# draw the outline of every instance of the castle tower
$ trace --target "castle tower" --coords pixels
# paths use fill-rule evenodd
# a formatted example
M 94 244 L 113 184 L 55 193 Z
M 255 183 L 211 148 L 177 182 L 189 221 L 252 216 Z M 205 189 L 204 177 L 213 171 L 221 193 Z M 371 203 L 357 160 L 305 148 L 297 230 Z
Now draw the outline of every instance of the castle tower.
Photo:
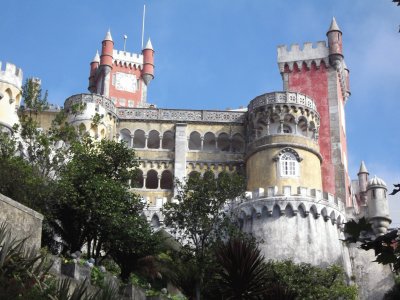
M 265 256 L 271 259 L 292 259 L 296 262 L 305 262 L 317 265 L 336 263 L 343 263 L 343 247 L 340 240 L 340 226 L 345 219 L 343 205 L 331 192 L 323 190 L 322 165 L 322 158 L 318 141 L 321 121 L 315 101 L 304 94 L 292 92 L 276 92 L 262 95 L 251 101 L 248 107 L 247 128 L 248 143 L 245 156 L 247 177 L 248 199 L 238 205 L 238 210 L 242 230 L 252 234 L 256 239 L 265 241 L 260 246 Z
M 291 46 L 290 51 L 284 46 L 278 47 L 278 64 L 282 77 L 284 90 L 304 93 L 314 99 L 321 121 L 319 133 L 319 144 L 322 157 L 322 184 L 324 190 L 339 197 L 347 206 L 351 206 L 351 198 L 349 194 L 350 186 L 347 163 L 347 149 L 344 106 L 350 93 L 349 86 L 349 72 L 344 60 L 342 48 L 342 33 L 334 18 L 327 33 L 328 47 L 325 42 L 319 42 L 314 46 L 310 43 L 305 43 L 302 50 L 297 44 Z
M 387 186 L 383 180 L 375 176 L 375 177 L 369 180 L 367 188 L 368 206 L 368 220 L 371 224 L 374 232 L 376 236 L 380 236 L 385 234 L 391 222 L 391 220 L 389 216 L 389 212 L 387 196 Z
M 367 199 L 367 191 L 368 179 L 369 173 L 364 162 L 362 160 L 358 174 L 359 191 L 359 195 L 360 201 L 359 205 L 366 205 Z
M 19 120 L 18 118 L 17 111 L 19 107 L 22 96 L 22 87 L 23 73 L 21 69 L 16 67 L 14 64 L 6 63 L 4 67 L 0 61 L 0 130 L 5 131 L 11 132 L 14 124 L 19 124 Z
M 147 87 L 149 83 L 154 77 L 154 50 L 150 38 L 141 54 L 136 54 L 121 50 L 115 50 L 110 31 L 108 31 L 105 38 L 102 43 L 102 50 L 99 64 L 97 55 L 90 64 L 89 87 L 89 91 L 110 98 L 116 107 L 128 108 L 137 107 L 147 107 Z
M 88 88 L 90 92 L 95 93 L 96 93 L 97 89 L 96 88 L 96 82 L 95 80 L 96 72 L 99 67 L 100 61 L 100 57 L 98 51 L 97 51 L 95 56 L 92 61 L 90 65 L 90 71 L 89 82 L 89 86 Z

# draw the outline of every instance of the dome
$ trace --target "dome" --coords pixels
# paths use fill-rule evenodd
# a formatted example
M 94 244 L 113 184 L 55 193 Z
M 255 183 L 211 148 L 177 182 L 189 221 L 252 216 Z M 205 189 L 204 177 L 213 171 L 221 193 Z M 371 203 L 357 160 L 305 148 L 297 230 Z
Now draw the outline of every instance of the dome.
M 368 187 L 373 186 L 381 186 L 385 188 L 387 187 L 385 182 L 381 179 L 377 177 L 376 176 L 375 174 L 374 178 L 370 179 L 368 182 Z

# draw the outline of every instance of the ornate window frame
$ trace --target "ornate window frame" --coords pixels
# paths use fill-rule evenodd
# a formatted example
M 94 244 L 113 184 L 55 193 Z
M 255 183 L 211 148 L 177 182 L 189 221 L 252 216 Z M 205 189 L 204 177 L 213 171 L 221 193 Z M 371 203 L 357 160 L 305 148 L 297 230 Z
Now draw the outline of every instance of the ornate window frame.
M 295 150 L 287 147 L 279 151 L 279 153 L 274 157 L 274 161 L 278 162 L 277 163 L 277 167 L 278 173 L 280 177 L 299 177 L 300 175 L 300 165 L 299 163 L 303 160 Z

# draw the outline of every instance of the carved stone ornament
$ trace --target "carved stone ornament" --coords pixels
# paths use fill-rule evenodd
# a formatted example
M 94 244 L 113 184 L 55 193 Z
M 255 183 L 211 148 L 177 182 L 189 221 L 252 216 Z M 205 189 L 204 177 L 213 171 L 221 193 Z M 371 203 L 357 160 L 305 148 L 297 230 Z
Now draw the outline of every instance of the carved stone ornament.
M 285 153 L 289 153 L 293 154 L 298 162 L 301 162 L 303 160 L 295 150 L 291 148 L 287 147 L 278 152 L 280 153 L 278 153 L 273 159 L 275 161 L 279 161 L 280 157 Z

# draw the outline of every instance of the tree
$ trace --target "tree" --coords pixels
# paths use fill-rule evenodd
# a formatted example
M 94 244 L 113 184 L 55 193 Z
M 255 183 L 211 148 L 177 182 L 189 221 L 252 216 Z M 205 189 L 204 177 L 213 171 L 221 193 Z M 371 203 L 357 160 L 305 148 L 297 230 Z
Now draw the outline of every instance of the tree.
M 217 245 L 232 232 L 234 227 L 232 226 L 233 218 L 224 209 L 230 200 L 232 200 L 243 195 L 245 188 L 244 179 L 237 174 L 230 174 L 223 172 L 216 179 L 212 171 L 206 171 L 202 177 L 196 173 L 187 179 L 185 183 L 177 182 L 176 187 L 177 193 L 174 201 L 166 204 L 163 209 L 165 224 L 171 228 L 183 245 L 182 252 L 182 256 L 187 258 L 186 261 L 191 264 L 196 271 L 192 273 L 193 278 L 192 282 L 195 282 L 196 299 L 201 299 L 201 290 L 205 286 L 206 270 L 212 269 L 214 261 L 214 255 L 213 251 Z
M 216 254 L 217 262 L 221 268 L 217 272 L 218 276 L 216 281 L 217 289 L 223 299 L 258 299 L 266 295 L 268 291 L 266 276 L 267 272 L 264 261 L 264 257 L 255 243 L 248 240 L 236 238 L 231 240 L 216 249 Z
M 138 195 L 130 192 L 128 181 L 137 174 L 137 160 L 133 150 L 127 148 L 125 144 L 107 140 L 97 141 L 89 136 L 87 132 L 81 132 L 68 123 L 68 113 L 62 110 L 55 118 L 50 129 L 45 131 L 39 129 L 38 114 L 47 108 L 47 91 L 43 98 L 40 85 L 37 81 L 28 78 L 23 88 L 24 105 L 19 112 L 20 116 L 20 126 L 14 126 L 14 130 L 11 134 L 0 132 L 0 192 L 44 214 L 42 241 L 53 250 L 58 248 L 54 240 L 55 235 L 61 236 L 64 252 L 80 250 L 86 243 L 88 255 L 100 259 L 102 251 L 106 253 L 103 257 L 109 254 L 119 263 L 125 280 L 135 267 L 135 262 L 141 257 L 155 252 L 159 241 L 154 235 L 151 228 L 142 215 L 144 205 Z M 77 103 L 70 108 L 69 114 L 78 114 L 85 108 L 85 104 Z M 103 117 L 96 113 L 92 120 L 92 126 L 97 126 Z
M 345 274 L 342 268 L 336 265 L 332 265 L 326 268 L 317 267 L 304 263 L 296 264 L 288 260 L 286 261 L 270 261 L 265 264 L 269 274 L 267 282 L 267 286 L 276 283 L 286 288 L 288 292 L 296 295 L 295 299 L 347 299 L 351 300 L 356 299 L 357 293 L 356 287 L 347 285 L 345 279 Z
M 400 237 L 398 230 L 393 230 L 386 233 L 373 239 L 369 233 L 372 231 L 371 226 L 363 217 L 358 222 L 351 220 L 345 224 L 345 228 L 344 231 L 347 236 L 346 241 L 352 243 L 360 242 L 359 247 L 360 248 L 367 251 L 372 249 L 376 257 L 375 261 L 383 265 L 392 264 L 392 270 L 398 274 L 400 270 L 400 249 L 399 245 Z

